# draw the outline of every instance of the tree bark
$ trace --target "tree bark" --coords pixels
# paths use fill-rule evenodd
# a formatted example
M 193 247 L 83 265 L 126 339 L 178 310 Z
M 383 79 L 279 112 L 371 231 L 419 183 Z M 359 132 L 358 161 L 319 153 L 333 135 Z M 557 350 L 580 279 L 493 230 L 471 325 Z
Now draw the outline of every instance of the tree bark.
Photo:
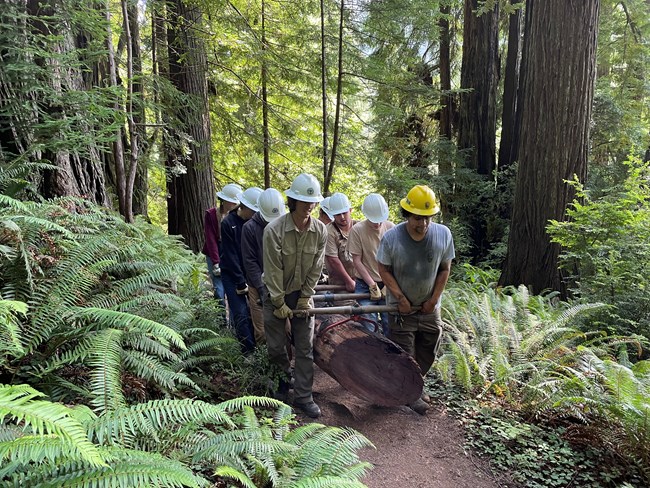
M 263 149 L 264 171 L 264 188 L 268 188 L 271 186 L 270 181 L 270 156 L 269 152 L 270 146 L 270 141 L 268 117 L 267 71 L 267 65 L 266 52 L 268 47 L 266 40 L 266 14 L 265 10 L 266 4 L 265 0 L 262 0 L 261 23 L 262 31 L 261 35 L 262 51 L 262 64 L 261 73 L 262 95 L 263 134 Z
M 328 129 L 327 125 L 328 121 L 327 100 L 327 72 L 326 49 L 325 24 L 325 11 L 324 0 L 320 0 L 321 32 L 321 87 L 322 109 L 322 149 L 323 171 L 323 181 L 327 180 L 328 168 Z M 324 190 L 323 194 L 328 195 L 328 192 Z
M 519 65 L 521 42 L 521 24 L 522 8 L 517 8 L 517 10 L 509 15 L 508 49 L 506 61 L 503 98 L 502 123 L 501 138 L 499 152 L 499 157 L 498 161 L 499 171 L 503 170 L 510 165 L 516 160 L 515 142 L 514 138 L 517 92 L 519 80 Z M 516 6 L 524 2 L 522 0 L 510 0 L 511 5 Z
M 335 325 L 348 317 L 340 315 L 316 316 L 317 332 L 314 341 L 314 362 L 346 389 L 357 396 L 378 405 L 387 406 L 397 406 L 411 403 L 420 397 L 423 386 L 423 379 L 419 367 L 413 358 L 385 337 L 368 332 L 355 322 L 351 321 Z
M 168 165 L 179 169 L 169 176 L 168 233 L 183 236 L 187 246 L 197 253 L 201 250 L 204 238 L 203 225 L 203 216 L 206 209 L 214 206 L 214 188 L 210 125 L 208 104 L 207 67 L 205 47 L 199 33 L 202 20 L 202 15 L 197 5 L 188 5 L 182 0 L 169 1 L 168 20 L 170 26 L 168 30 L 169 74 L 172 84 L 181 92 L 187 96 L 188 102 L 185 106 L 177 107 L 176 115 L 186 133 L 178 136 L 185 136 L 190 148 L 189 154 L 184 154 L 181 147 L 169 148 Z
M 589 128 L 594 89 L 599 0 L 528 0 L 525 15 L 525 34 L 518 113 L 520 118 L 518 153 L 519 166 L 508 245 L 508 252 L 499 284 L 504 285 L 528 284 L 536 294 L 546 289 L 558 290 L 566 295 L 565 285 L 558 270 L 559 245 L 551 243 L 546 229 L 549 219 L 564 220 L 567 206 L 575 196 L 573 188 L 564 182 L 576 176 L 583 182 L 586 174 L 589 139 Z
M 479 0 L 465 0 L 462 67 L 461 72 L 461 89 L 468 90 L 460 95 L 459 149 L 468 151 L 468 166 L 482 175 L 491 175 L 495 168 L 496 132 L 496 98 L 498 78 L 498 3 L 492 10 L 478 17 L 474 11 L 479 7 Z
M 451 9 L 448 3 L 441 3 L 440 8 L 440 12 L 441 16 L 439 21 L 440 37 L 440 53 L 439 57 L 440 83 L 441 96 L 440 100 L 441 108 L 440 112 L 439 133 L 440 137 L 449 140 L 452 138 L 452 111 L 451 98 L 449 94 L 451 87 L 451 70 L 449 17 Z M 451 166 L 449 161 L 445 161 L 444 167 L 441 161 L 440 174 L 451 174 Z

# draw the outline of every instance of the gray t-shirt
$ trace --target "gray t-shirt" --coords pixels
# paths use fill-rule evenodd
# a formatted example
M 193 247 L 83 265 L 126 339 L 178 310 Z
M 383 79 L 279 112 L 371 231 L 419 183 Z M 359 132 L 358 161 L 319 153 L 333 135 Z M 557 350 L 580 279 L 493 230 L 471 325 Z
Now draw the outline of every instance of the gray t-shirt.
M 401 223 L 384 234 L 377 252 L 377 261 L 388 267 L 392 267 L 392 273 L 403 292 L 413 306 L 419 306 L 432 296 L 436 277 L 441 262 L 452 260 L 455 256 L 454 244 L 450 230 L 444 225 L 431 223 L 424 238 L 420 241 L 414 241 L 408 233 L 405 223 Z M 388 304 L 394 305 L 398 302 L 388 291 Z

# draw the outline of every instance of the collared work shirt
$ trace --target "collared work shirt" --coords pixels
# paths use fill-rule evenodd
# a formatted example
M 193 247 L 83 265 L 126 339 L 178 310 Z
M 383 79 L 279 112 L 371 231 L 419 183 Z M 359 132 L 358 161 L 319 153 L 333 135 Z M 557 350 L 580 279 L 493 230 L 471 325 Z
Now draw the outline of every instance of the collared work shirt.
M 323 265 L 327 232 L 324 224 L 316 219 L 310 217 L 309 226 L 305 231 L 299 232 L 295 225 L 290 212 L 276 219 L 265 227 L 263 238 L 263 256 L 264 282 L 269 292 L 271 301 L 276 308 L 280 307 L 284 302 L 284 296 L 299 290 L 302 297 L 314 295 L 314 288 L 318 281 Z

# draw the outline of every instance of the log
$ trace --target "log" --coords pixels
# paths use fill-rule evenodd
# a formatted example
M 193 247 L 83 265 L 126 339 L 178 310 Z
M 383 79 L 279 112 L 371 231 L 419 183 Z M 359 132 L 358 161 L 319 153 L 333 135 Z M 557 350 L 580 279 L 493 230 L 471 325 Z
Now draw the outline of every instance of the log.
M 316 316 L 316 334 L 314 340 L 314 362 L 347 390 L 360 398 L 377 405 L 391 407 L 412 403 L 420 397 L 424 383 L 419 367 L 413 358 L 390 340 L 383 336 L 369 332 L 357 322 L 349 321 L 335 325 L 349 317 L 342 315 L 333 315 L 326 317 Z

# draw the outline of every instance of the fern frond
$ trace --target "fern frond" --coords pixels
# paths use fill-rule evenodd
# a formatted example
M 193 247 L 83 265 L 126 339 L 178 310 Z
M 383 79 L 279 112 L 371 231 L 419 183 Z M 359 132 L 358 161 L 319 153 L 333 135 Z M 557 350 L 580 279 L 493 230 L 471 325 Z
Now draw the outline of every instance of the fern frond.
M 121 372 L 123 351 L 121 345 L 122 331 L 109 328 L 99 332 L 93 339 L 94 347 L 88 361 L 89 365 L 92 369 L 90 383 L 91 404 L 100 412 L 114 410 L 126 404 L 122 391 Z
M 68 444 L 68 450 L 75 452 L 79 457 L 92 465 L 104 465 L 104 460 L 94 445 L 90 443 L 84 428 L 70 413 L 70 409 L 62 405 L 35 399 L 43 395 L 27 385 L 12 386 L 0 385 L 0 419 L 8 418 L 18 423 L 22 423 L 36 434 L 49 434 L 57 436 Z
M 235 428 L 234 424 L 221 405 L 216 405 L 196 400 L 186 399 L 188 400 L 157 400 L 139 404 L 128 407 L 124 406 L 113 411 L 108 411 L 95 420 L 86 425 L 90 438 L 96 438 L 100 444 L 119 444 L 121 440 L 128 435 L 134 436 L 140 433 L 149 433 L 171 428 L 179 424 L 194 422 L 201 424 L 208 423 L 222 425 L 226 428 Z
M 183 384 L 192 388 L 197 388 L 196 384 L 186 375 L 182 373 L 174 371 L 168 366 L 162 363 L 155 357 L 139 351 L 122 350 L 121 354 L 124 367 L 140 377 L 154 382 L 164 388 L 171 390 L 176 389 L 177 384 Z

